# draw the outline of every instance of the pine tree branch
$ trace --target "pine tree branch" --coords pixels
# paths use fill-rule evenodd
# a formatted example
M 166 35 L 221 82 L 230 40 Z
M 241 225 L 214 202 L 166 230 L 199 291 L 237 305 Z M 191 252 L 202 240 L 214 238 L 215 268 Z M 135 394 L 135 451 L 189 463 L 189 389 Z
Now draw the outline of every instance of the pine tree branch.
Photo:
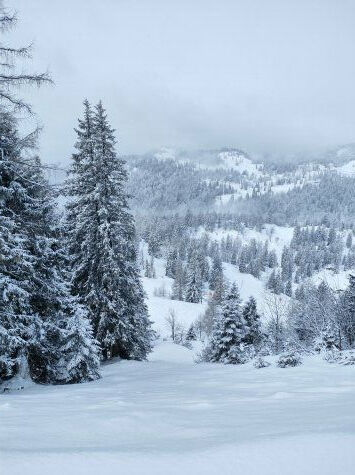
M 17 17 L 16 13 L 11 14 L 7 13 L 3 8 L 2 10 L 3 12 L 1 17 L 0 18 L 0 31 L 4 32 L 4 31 L 8 30 L 13 27 L 16 23 L 17 21 Z
M 1 56 L 10 57 L 8 56 L 21 57 L 30 58 L 31 56 L 30 52 L 31 52 L 33 45 L 32 43 L 27 46 L 18 48 L 13 48 L 5 46 L 0 46 L 0 56 Z
M 26 110 L 29 114 L 33 114 L 32 108 L 29 104 L 25 102 L 21 99 L 14 98 L 11 94 L 7 94 L 3 91 L 0 91 L 0 100 L 4 99 L 4 100 L 9 102 L 14 106 L 15 110 Z

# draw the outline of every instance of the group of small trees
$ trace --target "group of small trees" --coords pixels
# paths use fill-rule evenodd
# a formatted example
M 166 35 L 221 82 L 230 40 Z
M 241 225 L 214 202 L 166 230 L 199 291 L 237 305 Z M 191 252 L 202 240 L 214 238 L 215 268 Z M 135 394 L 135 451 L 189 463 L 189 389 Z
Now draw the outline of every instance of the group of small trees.
M 211 290 L 215 290 L 213 286 L 213 282 L 222 267 L 222 261 L 234 264 L 239 267 L 239 270 L 244 273 L 250 273 L 256 277 L 259 277 L 261 272 L 267 269 L 276 267 L 278 263 L 275 251 L 269 251 L 267 242 L 262 244 L 253 239 L 246 245 L 241 245 L 240 239 L 233 239 L 228 235 L 226 239 L 222 238 L 221 242 L 211 241 L 206 233 L 201 238 L 177 240 L 175 243 L 169 243 L 170 249 L 167 253 L 166 274 L 169 277 L 174 278 L 173 291 L 173 299 L 185 300 L 193 302 L 197 302 L 201 300 L 201 293 L 204 282 L 209 282 Z M 209 270 L 209 265 L 206 259 L 207 255 L 212 261 L 212 266 Z
M 351 269 L 355 261 L 354 256 L 354 251 L 352 243 L 352 232 L 348 233 L 345 247 L 341 235 L 333 228 L 329 228 L 324 225 L 315 227 L 296 227 L 290 245 L 284 247 L 281 258 L 280 268 L 272 271 L 267 281 L 266 286 L 270 291 L 276 294 L 284 293 L 290 297 L 293 297 L 294 284 L 298 284 L 323 268 L 328 267 L 336 271 L 338 271 L 342 263 L 345 269 Z
M 265 324 L 262 328 L 255 300 L 252 296 L 242 307 L 238 289 L 234 283 L 220 304 L 212 298 L 209 302 L 206 312 L 196 323 L 196 328 L 200 328 L 209 341 L 201 356 L 202 361 L 220 362 L 230 364 L 238 364 L 243 363 L 258 354 L 279 354 L 285 351 L 322 351 L 352 349 L 355 345 L 355 276 L 350 275 L 349 287 L 338 296 L 324 281 L 319 286 L 309 285 L 301 289 L 296 299 L 287 302 L 284 297 L 274 294 L 265 297 Z
M 170 333 L 170 338 L 174 343 L 185 346 L 191 349 L 191 342 L 198 339 L 198 324 L 193 322 L 187 330 L 179 320 L 178 316 L 174 309 L 169 309 L 168 315 L 165 319 L 166 325 Z
M 349 287 L 344 291 L 339 294 L 335 292 L 323 281 L 317 286 L 312 285 L 302 286 L 298 289 L 297 296 L 289 310 L 288 322 L 291 338 L 300 348 L 327 348 L 333 346 L 340 350 L 344 349 L 353 348 L 355 343 L 355 276 L 350 274 L 349 281 Z
M 243 363 L 256 354 L 260 348 L 263 340 L 263 335 L 261 329 L 260 317 L 257 311 L 255 299 L 252 296 L 242 307 L 239 292 L 237 286 L 233 284 L 223 300 L 219 311 L 217 311 L 214 320 L 212 332 L 209 343 L 203 352 L 202 357 L 203 361 L 220 362 L 230 364 L 236 364 Z
M 295 287 L 300 281 L 310 277 L 316 272 L 325 267 L 330 266 L 337 270 L 342 262 L 345 268 L 351 267 L 353 259 L 353 248 L 350 232 L 348 235 L 346 247 L 343 246 L 342 239 L 339 233 L 333 228 L 328 228 L 324 225 L 317 227 L 296 227 L 290 246 L 285 246 L 279 263 L 275 251 L 269 249 L 268 241 L 261 242 L 251 239 L 249 243 L 242 245 L 240 238 L 232 238 L 228 235 L 219 242 L 213 241 L 207 234 L 192 239 L 185 235 L 180 238 L 172 238 L 168 245 L 170 249 L 167 253 L 166 275 L 175 279 L 173 290 L 173 298 L 181 300 L 200 301 L 203 284 L 214 278 L 209 275 L 208 263 L 204 257 L 208 256 L 213 262 L 219 261 L 227 262 L 236 265 L 240 272 L 251 274 L 258 279 L 263 271 L 272 270 L 266 282 L 266 288 L 276 294 L 285 294 L 292 298 Z M 199 265 L 192 264 L 191 255 L 199 258 Z M 211 276 L 215 270 L 211 269 Z M 192 288 L 189 293 L 189 284 Z M 159 247 L 160 251 L 163 243 Z
M 168 253 L 166 267 L 166 275 L 173 278 L 174 280 L 172 287 L 172 299 L 177 300 L 184 300 L 191 303 L 198 303 L 202 301 L 203 288 L 204 282 L 208 279 L 209 271 L 209 265 L 206 258 L 197 246 L 191 245 L 187 250 L 182 253 L 174 249 Z M 187 260 L 183 261 L 183 256 Z

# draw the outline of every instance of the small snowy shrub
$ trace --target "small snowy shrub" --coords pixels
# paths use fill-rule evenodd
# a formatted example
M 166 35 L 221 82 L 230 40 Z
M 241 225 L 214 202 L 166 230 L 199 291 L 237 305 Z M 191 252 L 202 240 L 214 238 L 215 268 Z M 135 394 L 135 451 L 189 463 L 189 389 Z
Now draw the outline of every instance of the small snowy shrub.
M 345 365 L 355 365 L 355 352 L 351 352 L 345 355 L 339 360 L 340 364 Z
M 280 356 L 277 362 L 277 366 L 281 368 L 291 367 L 295 367 L 301 364 L 303 364 L 299 355 L 293 352 L 289 352 L 291 353 L 287 353 Z
M 266 356 L 270 356 L 272 353 L 271 349 L 267 346 L 263 346 L 259 352 L 258 353 L 261 357 Z
M 323 359 L 329 363 L 336 363 L 340 361 L 342 357 L 341 354 L 341 353 L 336 347 L 327 350 L 323 350 L 321 353 Z
M 243 364 L 250 360 L 254 355 L 251 351 L 250 347 L 248 345 L 240 344 L 239 345 L 235 345 L 230 348 L 227 355 L 220 360 L 222 363 L 227 364 Z
M 210 345 L 208 345 L 204 347 L 201 352 L 197 355 L 196 360 L 197 363 L 210 362 L 212 358 L 213 351 Z
M 254 362 L 253 366 L 258 369 L 263 368 L 270 366 L 270 363 L 262 358 L 263 357 L 258 357 Z
M 328 352 L 329 351 L 338 350 L 338 347 L 335 336 L 330 332 L 322 332 L 322 334 L 315 339 L 314 344 L 314 350 L 317 352 L 322 353 L 326 351 Z

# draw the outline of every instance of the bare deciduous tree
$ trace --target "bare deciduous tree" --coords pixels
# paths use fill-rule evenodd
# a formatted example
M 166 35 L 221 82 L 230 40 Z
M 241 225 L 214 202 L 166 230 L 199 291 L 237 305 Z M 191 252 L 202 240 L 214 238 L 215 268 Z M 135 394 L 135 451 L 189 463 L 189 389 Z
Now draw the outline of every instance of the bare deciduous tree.
M 268 336 L 271 343 L 273 347 L 273 351 L 277 354 L 283 349 L 285 324 L 284 324 L 288 314 L 289 310 L 289 301 L 283 295 L 279 295 L 272 293 L 264 295 L 264 313 L 268 318 Z
M 185 330 L 182 324 L 177 320 L 177 316 L 175 311 L 172 309 L 169 310 L 169 315 L 167 316 L 165 320 L 167 325 L 170 330 L 171 339 L 175 342 L 180 344 L 184 341 Z

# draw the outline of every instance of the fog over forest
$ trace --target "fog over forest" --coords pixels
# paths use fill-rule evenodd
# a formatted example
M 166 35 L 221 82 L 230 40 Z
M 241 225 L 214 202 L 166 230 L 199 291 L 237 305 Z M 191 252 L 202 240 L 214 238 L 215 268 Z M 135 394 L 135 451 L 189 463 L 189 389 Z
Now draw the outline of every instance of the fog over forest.
M 91 0 L 77 0 L 66 7 L 66 2 L 39 0 L 9 0 L 7 5 L 19 11 L 21 26 L 13 35 L 16 44 L 27 44 L 33 41 L 35 46 L 34 69 L 51 71 L 57 87 L 29 93 L 44 129 L 41 142 L 46 160 L 67 161 L 73 136 L 74 118 L 80 109 L 80 97 L 85 95 L 96 101 L 101 98 L 105 103 L 118 131 L 122 153 L 140 153 L 166 146 L 200 149 L 236 147 L 252 152 L 289 153 L 330 148 L 353 141 L 355 94 L 353 86 L 355 62 L 351 61 L 355 36 L 353 25 L 355 6 L 353 1 L 301 0 L 295 2 L 254 0 L 248 1 L 215 0 L 167 2 L 160 0 L 137 1 L 109 0 L 98 2 Z

